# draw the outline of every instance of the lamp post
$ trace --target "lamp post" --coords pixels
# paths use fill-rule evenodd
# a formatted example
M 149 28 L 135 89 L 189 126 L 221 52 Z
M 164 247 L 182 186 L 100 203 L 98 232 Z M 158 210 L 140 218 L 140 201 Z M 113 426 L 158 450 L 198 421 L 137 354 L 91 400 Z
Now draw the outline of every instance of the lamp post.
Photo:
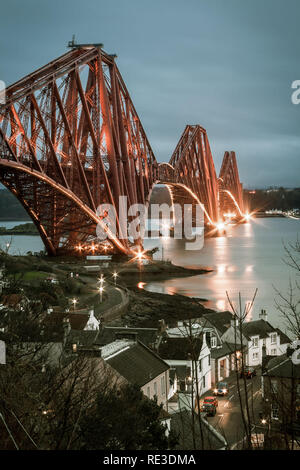
M 102 296 L 104 288 L 101 286 L 99 287 L 100 299 L 100 303 L 102 303 Z
M 118 274 L 119 273 L 115 272 L 113 274 L 114 282 L 115 287 L 116 285 L 116 280 L 118 276 Z
M 75 311 L 75 307 L 77 302 L 77 299 L 73 298 L 72 300 L 73 306 L 74 311 Z

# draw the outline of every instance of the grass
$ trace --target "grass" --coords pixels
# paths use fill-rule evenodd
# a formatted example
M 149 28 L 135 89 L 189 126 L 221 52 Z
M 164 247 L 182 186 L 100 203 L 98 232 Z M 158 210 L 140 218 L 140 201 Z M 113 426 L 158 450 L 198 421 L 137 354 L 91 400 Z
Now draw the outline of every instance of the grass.
M 30 281 L 38 279 L 45 279 L 52 276 L 50 275 L 52 274 L 40 271 L 27 271 L 23 273 L 18 273 L 16 277 L 18 279 L 22 278 L 25 281 Z

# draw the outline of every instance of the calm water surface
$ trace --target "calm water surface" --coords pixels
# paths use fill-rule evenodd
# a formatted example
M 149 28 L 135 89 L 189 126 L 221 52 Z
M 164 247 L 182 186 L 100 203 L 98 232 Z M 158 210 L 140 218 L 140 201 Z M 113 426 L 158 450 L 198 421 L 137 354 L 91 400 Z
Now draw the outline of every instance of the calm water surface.
M 144 288 L 150 291 L 172 294 L 177 293 L 189 296 L 209 299 L 204 305 L 219 310 L 229 309 L 226 293 L 226 289 L 232 300 L 236 301 L 240 291 L 244 303 L 251 300 L 256 288 L 258 288 L 255 304 L 248 319 L 257 319 L 260 308 L 265 308 L 268 312 L 270 321 L 275 325 L 282 326 L 283 322 L 279 315 L 274 302 L 275 292 L 274 287 L 284 293 L 286 292 L 289 284 L 289 278 L 295 279 L 295 272 L 284 263 L 285 254 L 283 243 L 295 242 L 300 231 L 300 220 L 296 220 L 284 218 L 268 218 L 264 219 L 256 219 L 247 224 L 229 227 L 225 236 L 206 239 L 202 251 L 188 251 L 184 249 L 184 241 L 170 239 L 150 240 L 145 243 L 147 247 L 156 246 L 158 241 L 163 248 L 163 257 L 178 265 L 197 268 L 204 266 L 210 266 L 214 271 L 208 274 L 164 281 L 146 283 Z M 162 253 L 161 248 L 156 257 L 161 259 Z

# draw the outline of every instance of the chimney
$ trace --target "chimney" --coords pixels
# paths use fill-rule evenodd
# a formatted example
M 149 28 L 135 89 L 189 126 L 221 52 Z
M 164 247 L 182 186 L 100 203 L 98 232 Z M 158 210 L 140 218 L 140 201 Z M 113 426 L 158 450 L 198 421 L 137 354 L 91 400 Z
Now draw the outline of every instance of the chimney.
M 230 321 L 230 326 L 233 328 L 238 328 L 238 319 L 236 315 L 233 315 L 232 319 Z
M 261 311 L 259 315 L 259 319 L 266 321 L 267 321 L 268 317 L 267 313 L 265 309 L 261 309 Z

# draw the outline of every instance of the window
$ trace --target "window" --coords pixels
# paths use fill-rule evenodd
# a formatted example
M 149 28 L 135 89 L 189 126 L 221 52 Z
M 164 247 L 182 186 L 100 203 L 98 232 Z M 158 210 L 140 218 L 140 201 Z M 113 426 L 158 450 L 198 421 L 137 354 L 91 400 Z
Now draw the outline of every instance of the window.
M 149 399 L 150 397 L 150 387 L 147 387 L 147 395 Z
M 199 362 L 199 370 L 201 373 L 202 369 L 202 359 L 200 359 Z
M 203 384 L 202 382 L 203 388 L 205 388 L 205 384 L 206 380 L 205 382 L 205 376 L 203 376 L 202 380 Z
M 276 347 L 275 349 L 271 349 L 271 355 L 276 355 L 277 353 Z
M 275 394 L 278 392 L 278 384 L 276 380 L 271 380 L 271 392 Z
M 253 347 L 258 347 L 258 345 L 259 337 L 254 337 L 253 339 L 252 337 Z
M 211 364 L 211 357 L 212 356 L 208 355 L 208 366 L 212 365 Z
M 278 420 L 279 418 L 279 409 L 278 404 L 274 403 L 273 405 L 272 403 L 271 412 L 271 418 L 274 419 Z
M 165 395 L 165 376 L 162 376 L 161 379 L 161 394 L 164 395 Z
M 259 355 L 257 354 L 259 353 L 253 353 L 253 360 L 258 360 Z
M 157 392 L 157 382 L 154 382 L 154 395 L 158 396 L 156 395 L 158 395 Z
M 277 340 L 277 335 L 276 333 L 272 333 L 270 337 L 271 337 L 271 344 L 276 344 Z
M 215 336 L 211 336 L 210 340 L 211 344 L 211 348 L 215 348 L 217 345 L 217 337 Z

